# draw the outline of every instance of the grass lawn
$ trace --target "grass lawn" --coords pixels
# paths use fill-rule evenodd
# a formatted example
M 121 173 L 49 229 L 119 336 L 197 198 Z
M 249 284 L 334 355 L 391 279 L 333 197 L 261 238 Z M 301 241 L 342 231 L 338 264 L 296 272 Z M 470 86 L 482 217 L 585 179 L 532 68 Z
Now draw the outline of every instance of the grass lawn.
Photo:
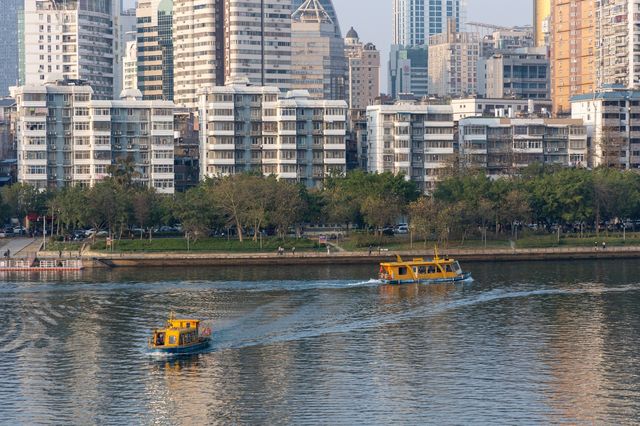
M 190 241 L 187 248 L 187 240 L 183 238 L 157 238 L 152 240 L 144 239 L 114 241 L 114 252 L 172 252 L 179 251 L 237 253 L 268 252 L 276 252 L 278 247 L 283 247 L 289 253 L 294 246 L 297 252 L 322 251 L 316 241 L 305 239 L 282 239 L 271 237 L 262 239 L 262 247 L 259 240 L 254 242 L 250 237 L 241 242 L 236 239 L 229 240 L 222 238 L 207 238 L 196 241 Z M 98 251 L 107 251 L 105 240 L 99 240 L 90 247 Z

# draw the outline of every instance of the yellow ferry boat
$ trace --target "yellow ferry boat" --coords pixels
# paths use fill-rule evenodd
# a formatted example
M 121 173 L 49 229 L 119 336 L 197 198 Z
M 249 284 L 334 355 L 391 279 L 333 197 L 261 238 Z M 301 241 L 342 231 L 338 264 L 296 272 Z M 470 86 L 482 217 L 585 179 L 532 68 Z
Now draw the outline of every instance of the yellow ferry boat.
M 154 329 L 148 343 L 149 349 L 155 353 L 176 354 L 184 354 L 197 352 L 205 348 L 210 344 L 211 338 L 211 329 L 207 327 L 201 328 L 201 321 L 193 319 L 176 319 L 172 312 L 164 328 Z
M 385 284 L 432 283 L 460 282 L 472 280 L 471 273 L 467 272 L 463 272 L 458 262 L 453 259 L 445 258 L 440 258 L 436 250 L 433 260 L 426 260 L 422 258 L 415 258 L 410 261 L 405 261 L 397 254 L 397 262 L 386 262 L 380 263 L 379 279 Z

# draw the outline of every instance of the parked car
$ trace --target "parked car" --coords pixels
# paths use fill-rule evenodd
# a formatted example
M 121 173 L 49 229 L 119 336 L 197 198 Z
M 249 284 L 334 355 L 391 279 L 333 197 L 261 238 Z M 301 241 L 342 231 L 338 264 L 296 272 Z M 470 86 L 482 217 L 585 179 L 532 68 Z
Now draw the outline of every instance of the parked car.
M 395 231 L 398 234 L 408 234 L 409 232 L 408 226 L 406 225 L 401 225 L 397 227 Z

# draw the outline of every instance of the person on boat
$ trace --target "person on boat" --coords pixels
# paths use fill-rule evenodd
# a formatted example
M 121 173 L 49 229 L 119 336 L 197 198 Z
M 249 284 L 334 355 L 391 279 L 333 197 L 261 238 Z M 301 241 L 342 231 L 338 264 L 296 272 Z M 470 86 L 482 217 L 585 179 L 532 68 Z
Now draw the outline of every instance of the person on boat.
M 295 252 L 296 250 L 295 246 L 293 247 L 292 248 L 292 255 L 295 256 Z

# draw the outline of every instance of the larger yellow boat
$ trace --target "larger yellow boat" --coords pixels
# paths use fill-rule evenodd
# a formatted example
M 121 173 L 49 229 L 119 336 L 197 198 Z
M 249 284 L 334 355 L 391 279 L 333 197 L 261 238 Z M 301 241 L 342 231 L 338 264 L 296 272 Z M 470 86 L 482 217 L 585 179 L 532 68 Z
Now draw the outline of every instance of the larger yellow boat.
M 205 348 L 210 344 L 211 338 L 211 329 L 207 327 L 201 328 L 200 324 L 201 320 L 191 319 L 176 319 L 173 313 L 171 313 L 165 327 L 158 329 L 154 329 L 148 343 L 149 349 L 155 353 L 172 354 L 182 354 L 198 352 Z
M 403 261 L 399 254 L 396 262 L 386 262 L 380 263 L 379 279 L 385 284 L 432 283 L 440 283 L 472 281 L 471 273 L 467 272 L 463 272 L 458 262 L 453 259 L 445 258 L 440 258 L 436 250 L 434 258 L 430 260 L 426 260 L 422 258 L 415 258 L 410 261 Z

